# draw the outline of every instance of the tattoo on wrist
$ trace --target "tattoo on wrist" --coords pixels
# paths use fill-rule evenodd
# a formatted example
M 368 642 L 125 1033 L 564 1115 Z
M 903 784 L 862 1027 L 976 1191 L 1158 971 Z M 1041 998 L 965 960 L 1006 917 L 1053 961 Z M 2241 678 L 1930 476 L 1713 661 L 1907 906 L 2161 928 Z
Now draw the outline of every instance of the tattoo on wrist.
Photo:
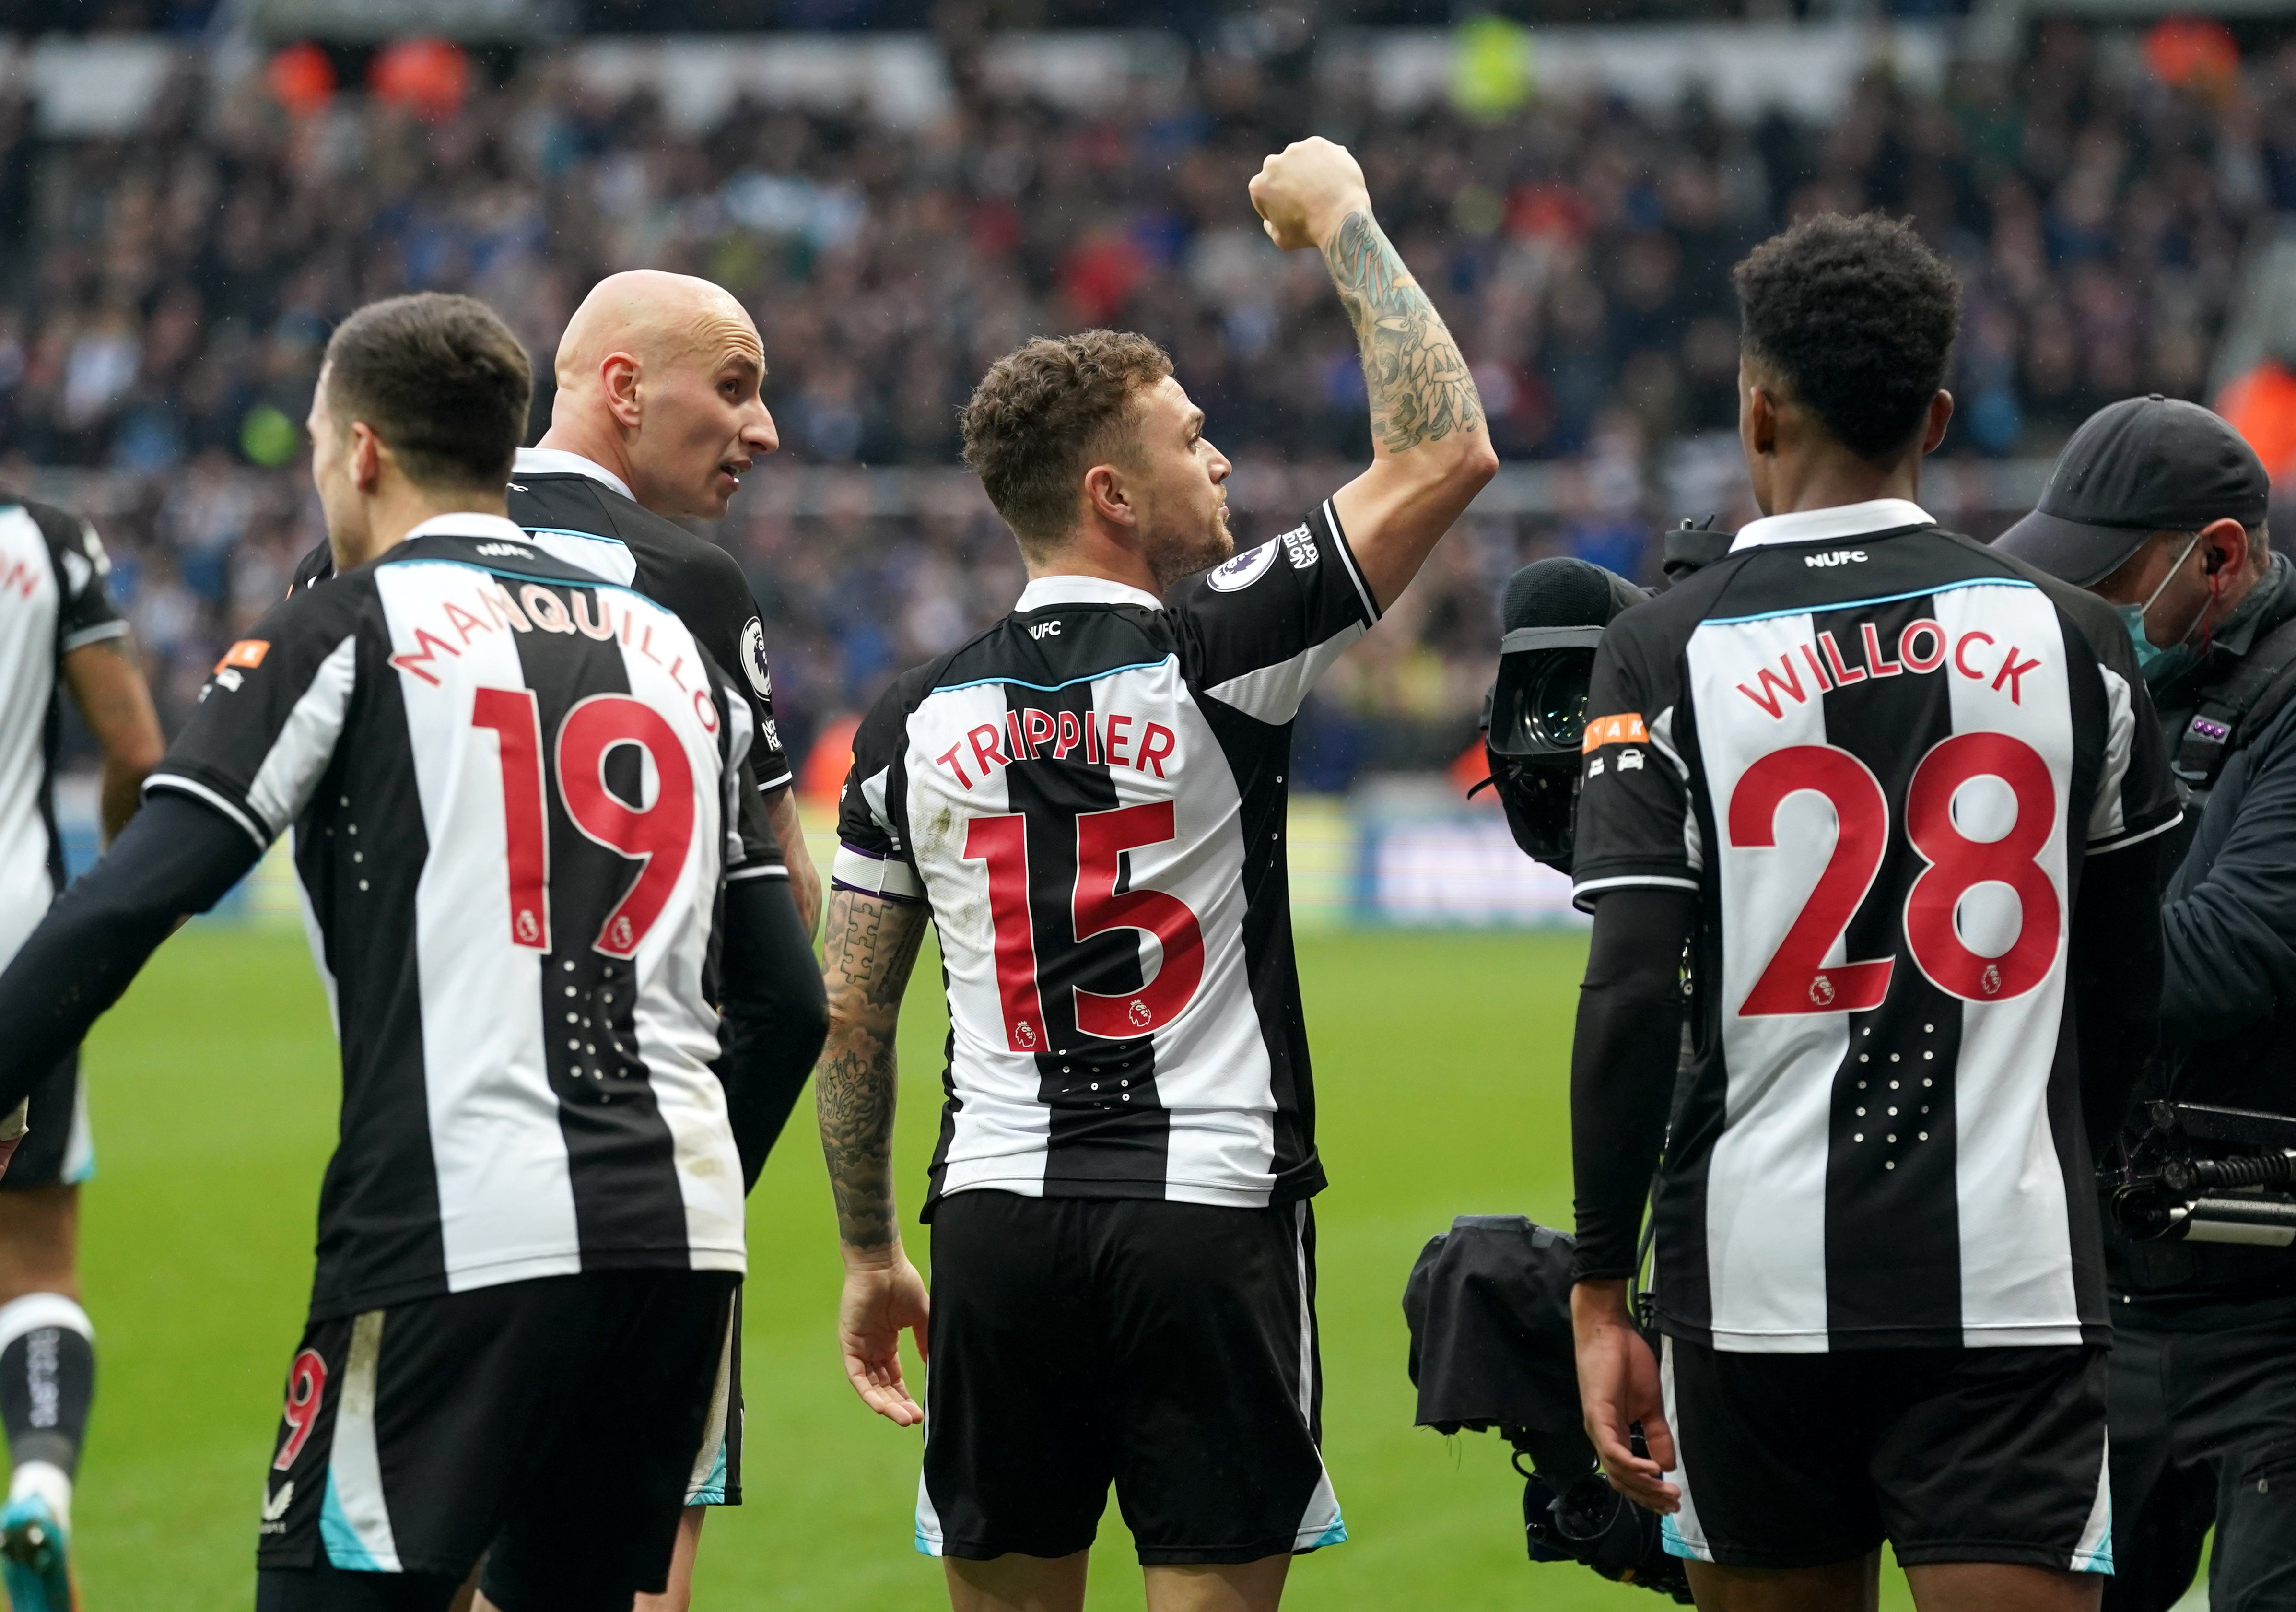
M 1326 262 L 1348 316 L 1357 334 L 1369 397 L 1373 436 L 1389 452 L 1397 453 L 1480 426 L 1483 418 L 1478 392 L 1463 356 L 1436 311 L 1368 211 L 1350 212 L 1324 250 Z

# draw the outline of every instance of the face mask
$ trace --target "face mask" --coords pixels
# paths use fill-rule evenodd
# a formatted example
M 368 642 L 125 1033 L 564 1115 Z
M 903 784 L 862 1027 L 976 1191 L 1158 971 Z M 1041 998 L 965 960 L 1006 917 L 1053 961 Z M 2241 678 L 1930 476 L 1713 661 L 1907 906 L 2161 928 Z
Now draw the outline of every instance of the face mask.
M 2151 595 L 2141 604 L 2122 604 L 2115 607 L 2131 637 L 2141 675 L 2150 687 L 2158 687 L 2172 680 L 2193 664 L 2193 653 L 2184 642 L 2165 648 L 2154 646 L 2146 635 L 2145 614 L 2172 580 L 2200 540 L 2200 534 L 2196 532 Z

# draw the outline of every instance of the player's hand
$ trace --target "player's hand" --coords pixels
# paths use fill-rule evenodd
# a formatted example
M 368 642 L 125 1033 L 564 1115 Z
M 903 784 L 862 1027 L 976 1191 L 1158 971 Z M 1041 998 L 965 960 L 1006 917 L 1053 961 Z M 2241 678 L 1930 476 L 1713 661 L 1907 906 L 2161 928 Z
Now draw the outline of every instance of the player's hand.
M 847 1271 L 840 1306 L 839 1339 L 844 1367 L 856 1392 L 874 1411 L 904 1427 L 922 1423 L 924 1413 L 906 1388 L 899 1350 L 900 1334 L 911 1330 L 921 1359 L 926 1355 L 930 1302 L 923 1280 L 896 1241 L 889 1252 L 846 1250 Z
M 1588 1281 L 1577 1284 L 1572 1292 L 1572 1316 L 1578 1381 L 1585 1426 L 1605 1476 L 1613 1487 L 1645 1509 L 1669 1515 L 1679 1509 L 1680 1489 L 1662 1479 L 1677 1464 L 1671 1433 L 1666 1422 L 1657 1361 L 1631 1316 L 1624 1281 Z M 1649 1454 L 1638 1457 L 1630 1445 L 1630 1428 L 1640 1422 Z
M 1266 159 L 1260 172 L 1250 180 L 1248 192 L 1271 240 L 1283 251 L 1321 248 L 1352 211 L 1370 210 L 1370 200 L 1362 169 L 1347 149 L 1320 136 L 1312 136 Z

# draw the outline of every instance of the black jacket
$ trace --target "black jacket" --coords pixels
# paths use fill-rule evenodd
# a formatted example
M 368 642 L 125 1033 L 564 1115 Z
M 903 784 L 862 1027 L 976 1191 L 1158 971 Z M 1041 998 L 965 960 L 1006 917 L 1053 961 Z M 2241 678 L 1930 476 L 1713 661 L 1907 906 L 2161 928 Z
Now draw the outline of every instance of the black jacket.
M 2296 699 L 2291 699 L 2226 762 L 2202 809 L 2187 813 L 2193 836 L 2164 896 L 2163 1071 L 2169 1091 L 2182 1100 L 2296 1114 Z M 2296 1293 L 2296 1250 L 2164 1244 L 2117 1251 L 2126 1289 L 2169 1300 Z M 2201 695 L 2230 676 L 2250 647 L 2296 613 L 2296 568 L 2276 555 L 2270 572 L 2201 665 L 2155 695 L 2173 748 Z

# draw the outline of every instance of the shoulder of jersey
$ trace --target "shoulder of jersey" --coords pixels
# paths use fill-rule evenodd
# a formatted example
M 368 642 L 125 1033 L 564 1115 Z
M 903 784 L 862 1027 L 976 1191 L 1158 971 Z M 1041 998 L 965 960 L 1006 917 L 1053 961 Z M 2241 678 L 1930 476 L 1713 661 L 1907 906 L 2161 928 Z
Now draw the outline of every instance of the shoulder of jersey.
M 693 546 L 717 552 L 714 546 L 634 500 L 576 472 L 523 475 L 511 484 L 508 514 L 515 523 L 532 529 L 559 529 L 628 542 L 634 535 L 656 539 L 679 551 Z
M 1986 558 L 2017 579 L 2033 584 L 2089 637 L 2093 654 L 2125 637 L 2125 630 L 2112 606 L 2085 588 L 2067 582 L 2024 561 L 1962 534 L 1940 531 L 1939 535 Z

